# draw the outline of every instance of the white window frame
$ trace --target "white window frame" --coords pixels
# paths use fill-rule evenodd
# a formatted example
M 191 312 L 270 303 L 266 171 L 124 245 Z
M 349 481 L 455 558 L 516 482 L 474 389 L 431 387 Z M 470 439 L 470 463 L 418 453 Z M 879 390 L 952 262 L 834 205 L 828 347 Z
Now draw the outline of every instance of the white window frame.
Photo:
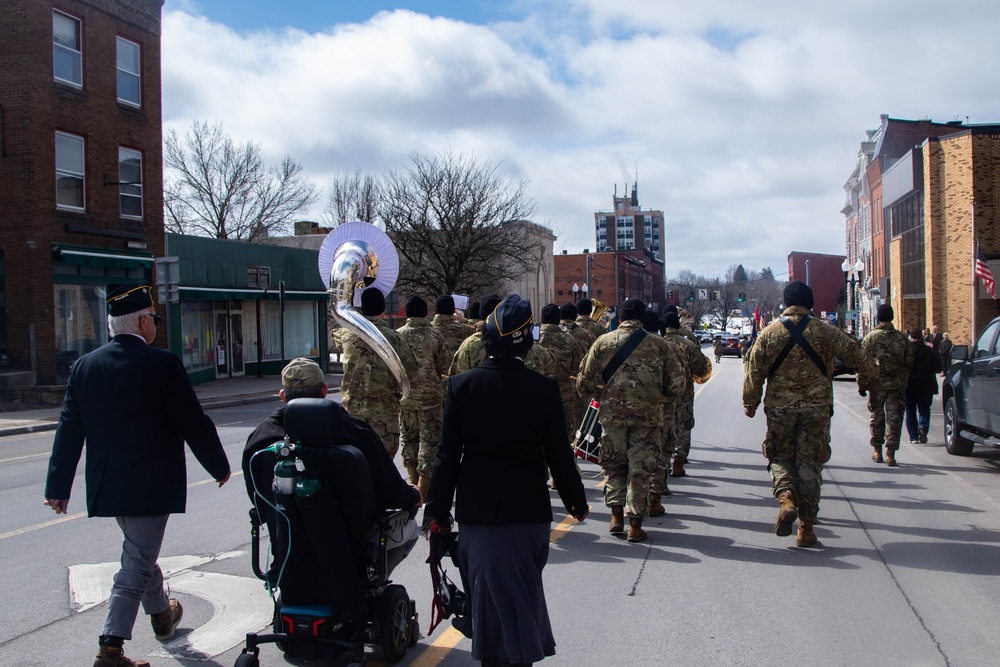
M 124 98 L 119 94 L 117 98 L 120 103 L 136 107 L 141 107 L 141 87 L 142 79 L 141 74 L 142 52 L 141 45 L 135 42 L 122 37 L 118 36 L 116 40 L 117 77 L 116 82 L 124 76 L 134 77 L 138 81 L 137 90 L 138 99 L 134 100 Z M 125 68 L 117 55 L 118 50 L 123 45 L 134 47 L 136 55 L 136 71 L 131 71 Z M 116 89 L 121 89 L 118 85 Z
M 55 159 L 56 172 L 55 184 L 56 188 L 55 197 L 57 208 L 64 209 L 82 211 L 86 210 L 86 181 L 85 176 L 86 162 L 85 147 L 86 149 L 85 139 L 81 136 L 60 131 L 56 131 Z M 58 142 L 60 137 L 79 143 L 80 161 L 83 171 L 77 172 L 65 166 L 60 167 L 59 160 Z M 78 178 L 81 182 L 82 201 L 80 206 L 60 203 L 58 182 L 61 177 Z
M 82 58 L 82 46 L 83 37 L 82 20 L 64 12 L 57 10 L 53 10 L 53 74 L 55 80 L 82 89 L 83 85 Z M 77 30 L 77 34 L 78 50 L 57 42 L 55 36 L 55 26 L 54 24 L 56 15 L 60 16 L 75 22 Z M 77 81 L 60 77 L 55 73 L 55 54 L 58 49 L 76 55 L 76 73 L 79 78 Z
M 119 197 L 120 213 L 122 217 L 133 219 L 143 219 L 144 211 L 142 186 L 143 176 L 143 157 L 141 151 L 119 145 Z M 122 166 L 127 158 L 138 158 L 139 179 L 137 183 L 133 181 L 127 181 L 126 175 L 122 174 Z M 139 215 L 125 213 L 122 203 L 127 198 L 137 198 L 139 202 Z

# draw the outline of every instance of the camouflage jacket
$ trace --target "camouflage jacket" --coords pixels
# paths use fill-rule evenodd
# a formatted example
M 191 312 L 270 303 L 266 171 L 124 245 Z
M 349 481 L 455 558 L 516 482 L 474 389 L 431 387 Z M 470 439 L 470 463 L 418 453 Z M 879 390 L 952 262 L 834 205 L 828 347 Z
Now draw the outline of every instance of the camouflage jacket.
M 861 344 L 877 361 L 879 369 L 877 380 L 858 369 L 857 380 L 859 389 L 865 389 L 891 391 L 901 391 L 906 389 L 913 362 L 913 351 L 907 335 L 896 329 L 891 322 L 882 322 L 865 336 Z
M 581 315 L 577 317 L 575 321 L 579 328 L 581 328 L 593 335 L 594 340 L 604 334 L 608 333 L 608 330 L 599 323 L 588 316 Z
M 600 337 L 591 347 L 584 358 L 577 382 L 578 393 L 587 398 L 603 386 L 600 396 L 602 422 L 614 424 L 640 423 L 646 425 L 660 425 L 666 403 L 681 395 L 684 389 L 685 373 L 682 362 L 675 348 L 658 334 L 647 334 L 605 386 L 602 374 L 605 368 L 631 335 L 643 327 L 639 320 L 626 320 L 614 331 Z
M 569 333 L 565 331 L 557 324 L 542 324 L 540 328 L 540 337 L 536 345 L 548 351 L 554 359 L 555 374 L 551 376 L 559 382 L 560 392 L 564 399 L 568 396 L 576 397 L 576 377 L 579 371 L 580 364 L 586 352 L 578 341 Z
M 441 334 L 448 348 L 450 357 L 454 355 L 463 341 L 477 330 L 470 325 L 456 320 L 452 316 L 446 315 L 436 314 L 431 322 L 432 326 Z
M 474 368 L 488 357 L 483 342 L 483 334 L 481 330 L 465 339 L 452 359 L 448 375 L 454 375 Z M 556 373 L 556 362 L 550 352 L 533 344 L 524 360 L 526 367 L 545 376 L 554 378 Z
M 851 366 L 877 377 L 878 369 L 874 360 L 855 339 L 838 328 L 818 319 L 812 319 L 802 335 L 826 366 L 826 375 L 822 374 L 819 368 L 798 345 L 794 346 L 772 377 L 768 377 L 769 370 L 792 336 L 780 320 L 776 319 L 760 332 L 745 361 L 745 374 L 743 386 L 743 406 L 755 410 L 760 403 L 765 380 L 767 385 L 764 407 L 787 408 L 831 408 L 833 401 L 832 376 L 835 356 Z M 798 324 L 809 311 L 803 306 L 791 306 L 781 314 Z
M 344 372 L 341 389 L 343 406 L 351 415 L 364 419 L 370 417 L 386 419 L 394 409 L 398 413 L 400 393 L 399 384 L 390 369 L 369 344 L 344 327 L 333 332 L 334 343 L 343 356 Z M 411 380 L 417 375 L 417 362 L 410 347 L 399 335 L 380 320 L 370 319 L 400 358 L 407 379 Z
M 695 335 L 691 329 L 686 326 L 682 326 L 676 331 L 679 331 L 680 335 L 696 345 L 700 351 L 701 344 L 699 340 Z
M 412 350 L 417 362 L 417 373 L 411 380 L 410 394 L 403 401 L 403 406 L 425 408 L 443 405 L 448 371 L 451 360 L 451 355 L 441 333 L 431 325 L 430 321 L 423 317 L 408 318 L 405 325 L 397 329 L 397 333 L 408 343 Z
M 664 335 L 665 339 L 676 347 L 685 370 L 685 388 L 683 393 L 685 397 L 693 394 L 693 377 L 704 375 L 708 369 L 708 361 L 700 349 L 700 344 L 691 343 L 680 329 L 667 328 Z
M 565 319 L 560 321 L 559 326 L 566 332 L 573 336 L 580 344 L 584 346 L 584 350 L 587 351 L 596 339 L 588 330 L 583 327 L 579 326 L 575 320 Z

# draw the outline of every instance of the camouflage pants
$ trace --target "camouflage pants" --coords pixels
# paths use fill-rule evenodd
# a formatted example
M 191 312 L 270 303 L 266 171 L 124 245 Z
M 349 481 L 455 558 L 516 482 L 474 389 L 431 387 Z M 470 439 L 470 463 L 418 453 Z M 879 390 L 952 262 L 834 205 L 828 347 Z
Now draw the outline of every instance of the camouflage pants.
M 881 449 L 884 441 L 886 449 L 895 450 L 899 448 L 901 432 L 905 408 L 905 391 L 901 390 L 884 391 L 880 390 L 869 391 L 868 408 L 871 414 L 870 421 L 871 447 Z
M 418 473 L 429 477 L 437 451 L 443 415 L 443 403 L 432 407 L 422 408 L 402 408 L 400 414 L 400 437 L 401 455 L 405 466 L 416 465 Z
M 562 391 L 561 396 L 563 407 L 568 439 L 571 444 L 575 438 L 576 432 L 580 427 L 583 415 L 580 411 L 581 405 L 579 397 L 574 388 L 571 392 Z
M 667 487 L 667 479 L 671 458 L 675 454 L 676 438 L 676 412 L 671 408 L 666 413 L 661 430 L 660 447 L 657 453 L 656 464 L 656 471 L 651 480 L 649 489 L 651 494 L 662 494 Z
M 610 506 L 624 506 L 629 517 L 645 518 L 647 514 L 651 480 L 657 469 L 657 457 L 661 447 L 661 429 L 659 425 L 653 426 L 609 424 L 601 421 L 602 430 L 600 462 L 605 476 L 605 505 Z
M 390 457 L 394 457 L 399 448 L 400 423 L 399 402 L 394 397 L 392 404 L 374 404 L 370 402 L 360 403 L 353 401 L 350 406 L 344 406 L 348 413 L 366 422 L 378 435 Z
M 830 458 L 829 436 L 830 412 L 829 407 L 792 409 L 765 408 L 767 419 L 767 433 L 763 448 L 763 454 L 768 460 L 768 469 L 772 478 L 774 495 L 778 496 L 782 491 L 789 490 L 794 492 L 800 517 L 813 520 L 818 514 L 822 481 L 822 467 Z
M 695 422 L 694 417 L 693 394 L 683 396 L 677 408 L 674 426 L 674 455 L 686 461 L 690 453 L 691 443 L 691 432 Z

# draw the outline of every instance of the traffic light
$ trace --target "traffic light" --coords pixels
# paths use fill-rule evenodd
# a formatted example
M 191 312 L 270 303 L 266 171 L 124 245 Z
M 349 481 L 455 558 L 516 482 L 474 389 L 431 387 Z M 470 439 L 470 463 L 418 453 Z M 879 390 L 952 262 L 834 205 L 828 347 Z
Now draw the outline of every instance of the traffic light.
M 745 299 L 745 294 L 744 292 L 740 292 L 738 296 L 738 300 L 739 302 L 743 302 Z
M 694 301 L 695 299 L 695 293 L 693 290 L 689 292 L 688 300 L 690 301 Z
M 668 303 L 672 302 L 674 293 L 673 290 L 668 290 L 667 295 L 667 299 Z

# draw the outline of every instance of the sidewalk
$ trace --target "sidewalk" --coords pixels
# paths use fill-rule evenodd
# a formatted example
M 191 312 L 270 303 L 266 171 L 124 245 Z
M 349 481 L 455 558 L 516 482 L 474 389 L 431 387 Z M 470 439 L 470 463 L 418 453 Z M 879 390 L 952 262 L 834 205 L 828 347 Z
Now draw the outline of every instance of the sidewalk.
M 272 401 L 277 405 L 281 379 L 277 376 L 267 376 L 260 378 L 253 376 L 244 376 L 214 381 L 194 386 L 195 391 L 205 410 Z M 56 428 L 61 408 L 53 407 L 33 410 L 0 413 L 0 437 L 51 430 Z M 342 374 L 328 374 L 326 378 L 331 393 L 340 391 Z

